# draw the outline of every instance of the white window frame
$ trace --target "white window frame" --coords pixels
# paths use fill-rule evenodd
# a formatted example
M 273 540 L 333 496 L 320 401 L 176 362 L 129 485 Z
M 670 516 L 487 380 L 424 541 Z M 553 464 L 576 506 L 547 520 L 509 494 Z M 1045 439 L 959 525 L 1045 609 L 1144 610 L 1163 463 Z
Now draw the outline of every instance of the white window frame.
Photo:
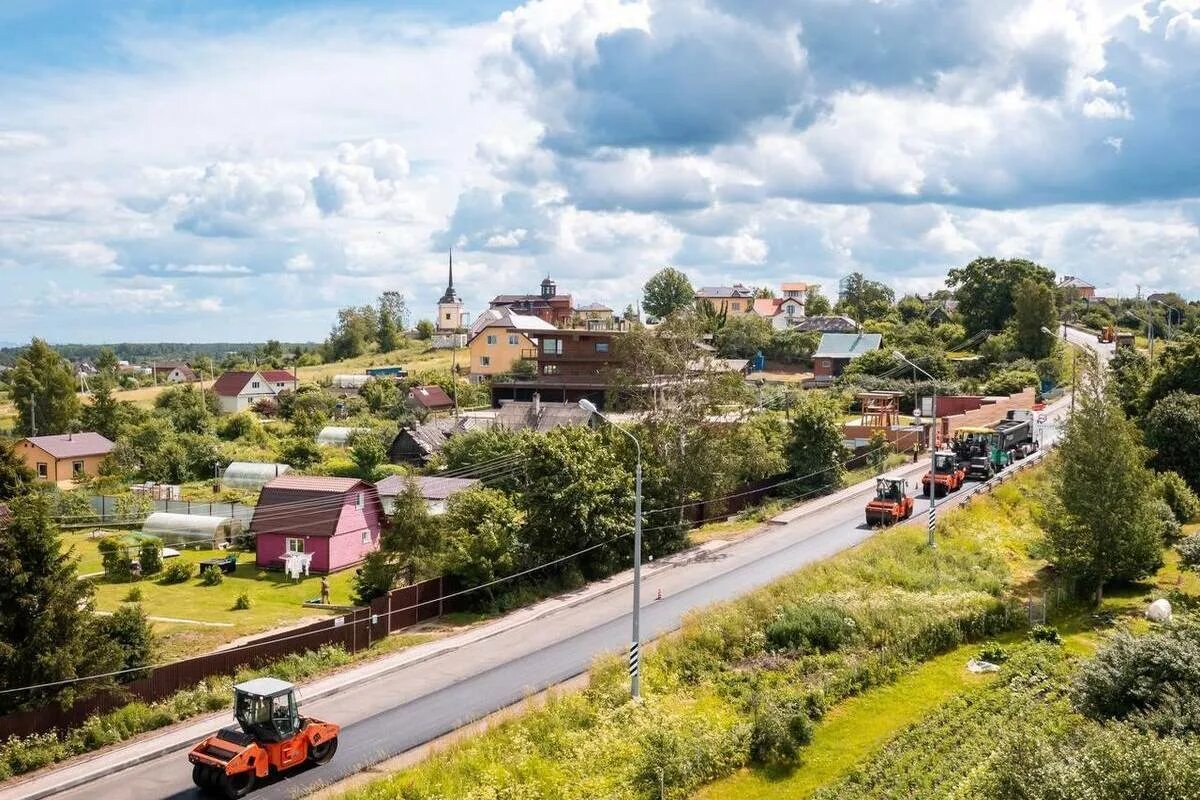
M 363 530 L 361 534 L 361 544 L 371 544 L 372 540 L 371 530 Z
M 251 383 L 251 387 L 252 389 L 256 389 L 260 388 L 260 382 L 256 381 L 252 381 Z
M 486 343 L 489 347 L 498 343 L 498 337 L 493 334 L 488 334 L 486 337 Z
M 515 334 L 508 334 L 508 345 L 513 346 L 519 345 L 519 335 Z
M 297 537 L 285 537 L 285 553 L 305 553 L 305 543 L 303 538 Z
M 479 365 L 482 367 L 490 367 L 490 356 L 479 356 Z
M 37 473 L 38 477 L 43 478 L 48 478 L 48 462 L 37 462 Z

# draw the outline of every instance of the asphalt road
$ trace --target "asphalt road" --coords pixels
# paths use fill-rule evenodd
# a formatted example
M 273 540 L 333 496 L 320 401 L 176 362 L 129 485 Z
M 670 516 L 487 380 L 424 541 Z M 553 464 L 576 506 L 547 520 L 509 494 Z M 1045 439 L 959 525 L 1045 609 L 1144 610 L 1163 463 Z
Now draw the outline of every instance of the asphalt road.
M 289 775 L 257 788 L 254 798 L 291 798 L 307 789 L 346 777 L 368 764 L 407 751 L 535 692 L 584 672 L 598 654 L 627 648 L 630 627 L 629 592 L 625 590 L 599 596 L 530 624 L 394 672 L 304 706 L 305 713 L 342 724 L 339 754 L 326 766 Z M 745 593 L 772 580 L 859 543 L 874 533 L 863 523 L 863 508 L 872 493 L 864 490 L 832 506 L 709 555 L 699 555 L 682 564 L 655 572 L 643 581 L 642 637 L 647 640 L 677 628 L 688 611 Z M 200 796 L 192 783 L 185 753 L 174 753 L 119 772 L 55 796 L 75 800 L 143 800 Z M 976 484 L 938 502 L 941 507 L 962 503 Z M 1068 330 L 1071 340 L 1097 350 L 1094 337 Z M 1044 442 L 1055 439 L 1058 428 L 1051 419 L 1043 428 Z M 927 500 L 917 497 L 915 516 L 920 519 L 927 509 Z

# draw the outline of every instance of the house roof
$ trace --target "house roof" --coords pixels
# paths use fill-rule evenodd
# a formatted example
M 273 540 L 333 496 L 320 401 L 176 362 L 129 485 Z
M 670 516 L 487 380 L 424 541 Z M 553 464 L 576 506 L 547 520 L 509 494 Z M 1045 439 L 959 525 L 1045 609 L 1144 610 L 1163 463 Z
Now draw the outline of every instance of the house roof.
M 409 393 L 409 398 L 425 409 L 434 410 L 454 407 L 454 402 L 446 392 L 438 385 L 414 386 Z
M 737 284 L 733 286 L 714 286 L 702 287 L 694 293 L 697 298 L 719 298 L 742 297 L 751 297 L 754 291 L 743 285 Z
M 376 504 L 381 514 L 382 507 L 375 487 L 359 479 L 321 476 L 303 476 L 287 474 L 273 480 L 262 488 L 251 522 L 251 530 L 257 534 L 272 533 L 318 536 L 334 536 L 344 505 L 334 499 L 352 492 L 363 491 L 368 501 Z
M 828 333 L 852 333 L 858 330 L 858 325 L 850 318 L 843 316 L 810 316 L 802 320 L 795 325 L 795 330 Z
M 256 373 L 252 371 L 228 371 L 221 374 L 214 383 L 212 389 L 214 393 L 219 396 L 235 397 L 240 394 L 247 384 Z
M 558 427 L 587 425 L 591 414 L 573 403 L 565 404 L 543 401 L 538 404 L 538 414 L 534 413 L 534 403 L 526 401 L 504 401 L 497 412 L 495 422 L 497 426 L 513 430 L 531 429 L 540 432 L 546 432 Z
M 61 459 L 95 455 L 106 455 L 114 449 L 114 443 L 98 433 L 90 432 L 30 437 L 24 440 L 32 443 L 46 452 L 56 459 Z
M 535 316 L 518 314 L 506 307 L 489 309 L 481 313 L 469 330 L 469 339 L 473 340 L 486 329 L 498 327 L 509 329 L 556 330 L 555 326 Z
M 858 333 L 854 334 L 824 333 L 813 358 L 824 358 L 839 359 L 854 358 L 868 352 L 878 349 L 882 343 L 882 335 L 877 333 Z
M 480 480 L 473 478 L 444 477 L 434 476 L 410 476 L 392 475 L 378 482 L 376 487 L 381 496 L 391 497 L 399 495 L 409 480 L 415 482 L 424 499 L 433 501 L 444 500 L 451 495 L 480 484 Z
M 470 430 L 477 427 L 476 418 L 463 416 L 458 418 L 432 420 L 411 428 L 404 428 L 399 431 L 396 438 L 407 437 L 427 456 L 439 452 L 452 435 Z M 393 440 L 393 445 L 389 450 L 396 448 L 396 440 Z
M 781 285 L 781 290 L 786 292 L 791 291 L 804 292 L 808 290 L 809 286 L 806 282 L 786 282 Z
M 153 366 L 155 374 L 168 373 L 178 369 L 182 375 L 194 377 L 195 374 L 191 367 L 184 363 L 180 362 L 166 362 L 164 363 L 158 363 Z
M 603 312 L 611 312 L 613 309 L 601 303 L 593 302 L 576 308 L 577 311 Z
M 296 382 L 297 378 L 293 373 L 287 370 L 267 370 L 259 372 L 266 381 L 274 383 L 281 382 Z
M 782 299 L 776 298 L 755 298 L 753 308 L 754 313 L 764 317 L 773 316 L 777 313 L 782 303 Z
M 1070 288 L 1090 288 L 1095 289 L 1094 285 L 1084 280 L 1074 276 L 1064 276 L 1058 285 L 1059 287 Z

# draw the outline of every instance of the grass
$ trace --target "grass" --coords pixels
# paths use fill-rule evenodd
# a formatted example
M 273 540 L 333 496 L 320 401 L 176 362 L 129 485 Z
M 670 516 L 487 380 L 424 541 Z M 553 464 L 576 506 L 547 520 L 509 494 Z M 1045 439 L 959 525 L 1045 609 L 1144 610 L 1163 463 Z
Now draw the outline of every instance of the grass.
M 794 770 L 762 769 L 743 769 L 734 775 L 710 785 L 696 794 L 697 800 L 722 800 L 727 797 L 742 800 L 802 800 L 824 785 L 841 777 L 857 762 L 870 755 L 901 729 L 913 723 L 957 693 L 991 680 L 992 676 L 970 673 L 965 668 L 965 662 L 979 651 L 978 645 L 964 645 L 929 661 L 892 683 L 847 700 L 828 713 L 816 729 L 811 742 L 804 750 L 802 767 Z
M 238 569 L 216 586 L 203 586 L 198 577 L 198 566 L 192 579 L 180 584 L 163 584 L 153 576 L 134 583 L 112 583 L 101 581 L 96 584 L 96 608 L 101 611 L 114 611 L 121 606 L 131 587 L 137 585 L 142 591 L 142 606 L 149 615 L 223 624 L 219 626 L 153 621 L 160 645 L 159 658 L 165 660 L 186 657 L 213 649 L 236 639 L 282 627 L 313 621 L 337 613 L 301 606 L 303 602 L 320 596 L 320 578 L 313 575 L 296 582 L 289 579 L 281 572 L 261 570 L 254 566 L 252 554 L 241 554 Z M 97 542 L 84 533 L 63 535 L 81 558 L 79 572 L 85 574 L 102 571 Z M 329 575 L 332 604 L 351 605 L 353 569 Z M 200 550 L 183 550 L 178 559 L 194 565 L 206 558 L 226 556 L 226 551 Z M 234 602 L 243 591 L 251 600 L 250 609 L 234 610 Z

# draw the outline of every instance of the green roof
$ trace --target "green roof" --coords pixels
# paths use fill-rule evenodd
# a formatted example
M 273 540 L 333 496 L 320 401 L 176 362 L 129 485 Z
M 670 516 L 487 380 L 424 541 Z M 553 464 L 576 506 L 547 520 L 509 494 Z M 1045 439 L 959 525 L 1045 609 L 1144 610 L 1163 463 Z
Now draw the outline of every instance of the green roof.
M 868 352 L 879 349 L 882 343 L 882 335 L 877 333 L 853 333 L 849 334 L 827 333 L 822 335 L 819 346 L 813 358 L 824 358 L 841 359 L 854 358 Z

